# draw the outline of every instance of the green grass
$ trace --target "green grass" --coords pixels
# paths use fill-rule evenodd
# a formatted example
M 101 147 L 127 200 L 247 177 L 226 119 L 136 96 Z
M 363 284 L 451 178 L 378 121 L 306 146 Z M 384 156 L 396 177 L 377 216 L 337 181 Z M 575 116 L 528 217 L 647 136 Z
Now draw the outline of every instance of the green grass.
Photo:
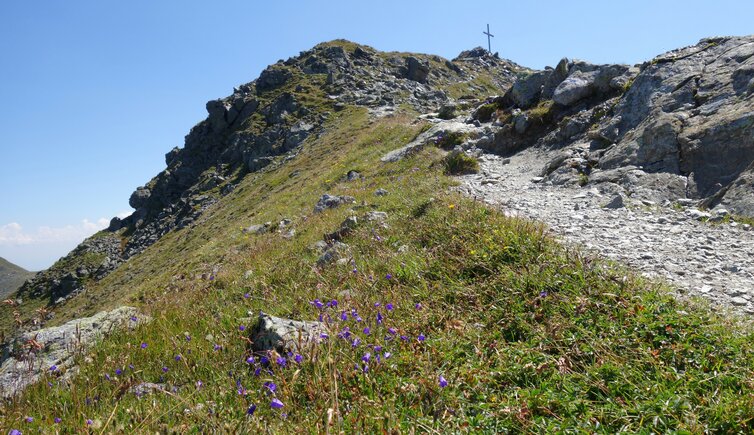
M 465 154 L 464 152 L 458 152 L 452 151 L 445 156 L 442 161 L 445 175 L 459 175 L 475 173 L 479 171 L 479 162 L 474 158 Z
M 539 224 L 511 218 L 447 190 L 454 182 L 439 171 L 442 153 L 432 146 L 407 161 L 378 165 L 379 156 L 410 141 L 420 129 L 399 116 L 370 123 L 365 111 L 348 109 L 335 115 L 324 136 L 306 143 L 300 155 L 288 165 L 248 176 L 233 193 L 221 199 L 194 230 L 171 233 L 89 290 L 101 304 L 139 303 L 154 321 L 131 332 L 114 335 L 80 359 L 81 371 L 68 388 L 52 376 L 38 384 L 0 410 L 0 427 L 32 432 L 85 432 L 88 418 L 97 432 L 271 432 L 540 432 L 751 432 L 754 428 L 752 331 L 701 306 L 680 302 L 636 276 L 554 243 Z M 346 323 L 364 343 L 356 348 L 336 335 L 344 326 L 334 320 L 329 341 L 305 350 L 301 366 L 290 360 L 287 367 L 257 376 L 247 362 L 249 340 L 237 328 L 260 311 L 297 319 L 315 320 L 320 312 L 309 303 L 316 298 L 339 301 L 338 308 L 324 311 L 336 319 L 342 310 L 357 309 L 364 321 Z M 345 239 L 354 257 L 348 264 L 315 269 L 316 254 L 307 249 L 351 213 L 346 207 L 313 215 L 312 206 L 323 192 L 351 195 L 357 199 L 356 213 L 374 209 L 388 212 L 387 228 L 364 223 Z M 246 235 L 241 227 L 291 217 L 298 235 L 287 241 L 278 234 Z M 170 390 L 138 398 L 127 389 L 141 382 L 163 382 Z M 262 383 L 274 380 L 284 410 L 273 410 Z M 365 344 L 380 344 L 393 355 L 378 365 Z M 354 368 L 368 350 L 372 356 L 368 374 Z M 342 182 L 345 172 L 359 167 L 363 180 Z M 390 326 L 409 339 L 385 341 Z M 219 268 L 212 281 L 198 277 Z M 245 414 L 251 403 L 259 406 L 252 417 Z M 377 198 L 373 193 L 379 187 L 391 194 Z M 382 326 L 375 323 L 378 310 L 385 317 Z M 439 375 L 448 380 L 446 389 L 439 386 Z M 364 323 L 373 328 L 370 336 L 362 332 Z M 239 380 L 247 394 L 237 393 Z

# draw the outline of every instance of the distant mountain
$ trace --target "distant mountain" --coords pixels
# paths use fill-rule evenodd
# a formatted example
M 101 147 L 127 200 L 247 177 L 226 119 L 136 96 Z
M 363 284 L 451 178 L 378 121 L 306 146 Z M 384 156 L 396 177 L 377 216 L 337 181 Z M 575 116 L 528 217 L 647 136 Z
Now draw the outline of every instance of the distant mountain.
M 35 272 L 30 272 L 0 257 L 0 298 L 4 298 L 11 293 L 21 287 L 22 284 L 28 279 L 34 276 Z

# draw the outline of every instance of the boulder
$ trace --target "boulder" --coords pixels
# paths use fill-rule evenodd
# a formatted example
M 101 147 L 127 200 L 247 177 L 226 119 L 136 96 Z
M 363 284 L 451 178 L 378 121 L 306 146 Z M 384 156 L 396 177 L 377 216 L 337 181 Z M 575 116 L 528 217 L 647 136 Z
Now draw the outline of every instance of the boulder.
M 132 328 L 141 323 L 149 320 L 149 318 L 139 314 L 136 308 L 124 306 L 111 311 L 101 312 L 93 316 L 70 321 L 60 326 L 47 328 L 25 333 L 16 338 L 4 354 L 0 370 L 0 396 L 7 398 L 20 392 L 49 373 L 54 375 L 59 373 L 65 378 L 76 372 L 75 367 L 75 356 L 84 352 L 105 336 L 125 328 Z M 33 347 L 31 352 L 25 346 L 32 341 L 38 343 L 38 347 Z
M 324 194 L 318 201 L 314 208 L 314 212 L 317 213 L 323 212 L 324 210 L 338 207 L 343 204 L 352 203 L 356 202 L 354 197 L 348 196 L 335 196 L 337 195 Z
M 292 73 L 287 69 L 280 66 L 273 65 L 266 68 L 260 75 L 256 82 L 256 87 L 258 91 L 265 91 L 277 88 L 285 84 L 288 80 L 292 78 Z
M 261 312 L 258 321 L 251 330 L 252 350 L 257 353 L 266 353 L 273 350 L 283 355 L 289 352 L 303 352 L 306 346 L 323 340 L 322 334 L 326 334 L 326 328 L 324 323 L 315 321 L 299 321 L 272 316 Z
M 595 83 L 598 73 L 593 71 L 585 73 L 586 72 L 577 71 L 569 76 L 554 89 L 553 96 L 553 101 L 562 106 L 568 106 L 582 99 L 592 96 L 595 91 Z
M 145 187 L 138 187 L 131 195 L 129 199 L 129 205 L 135 209 L 139 209 L 143 208 L 147 205 L 149 200 L 151 196 L 151 190 Z
M 522 109 L 526 109 L 535 105 L 539 102 L 543 87 L 552 73 L 552 69 L 533 73 L 524 78 L 518 80 L 514 83 L 509 92 L 510 97 L 516 106 Z
M 407 69 L 406 77 L 407 79 L 421 83 L 427 83 L 429 72 L 429 66 L 426 61 L 422 61 L 412 56 L 406 57 L 406 71 Z

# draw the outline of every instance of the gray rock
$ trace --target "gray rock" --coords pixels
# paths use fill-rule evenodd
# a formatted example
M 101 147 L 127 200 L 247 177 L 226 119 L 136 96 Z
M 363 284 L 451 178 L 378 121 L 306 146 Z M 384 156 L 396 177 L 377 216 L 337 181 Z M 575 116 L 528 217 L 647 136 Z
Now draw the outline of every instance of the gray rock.
M 258 91 L 267 91 L 281 86 L 287 82 L 292 77 L 292 73 L 284 67 L 273 65 L 265 69 L 260 75 L 256 82 L 256 87 Z
M 379 222 L 379 223 L 383 222 L 387 219 L 388 215 L 386 212 L 378 211 L 371 211 L 366 213 L 365 218 L 368 222 Z
M 389 194 L 390 193 L 386 190 L 381 188 L 379 188 L 373 193 L 377 196 L 385 196 Z
M 314 321 L 298 321 L 272 316 L 261 312 L 258 320 L 251 332 L 252 348 L 256 353 L 265 353 L 273 350 L 282 355 L 292 352 L 303 352 L 309 346 L 323 340 L 322 334 L 326 334 L 326 328 L 323 323 Z
M 148 203 L 151 193 L 150 189 L 143 187 L 138 187 L 131 195 L 129 199 L 129 205 L 135 209 L 139 209 L 145 207 Z
M 518 80 L 514 83 L 509 92 L 510 97 L 518 108 L 525 109 L 532 107 L 540 100 L 540 96 L 544 85 L 552 73 L 550 70 L 546 70 L 533 73 L 526 77 Z
M 406 78 L 421 83 L 426 83 L 428 78 L 429 72 L 429 66 L 427 62 L 418 59 L 412 56 L 406 57 L 406 65 L 407 71 Z
M 40 380 L 54 365 L 64 378 L 76 372 L 74 356 L 84 352 L 105 336 L 149 320 L 146 316 L 139 314 L 136 308 L 124 306 L 111 311 L 101 312 L 93 316 L 70 321 L 60 326 L 47 328 L 25 333 L 16 338 L 4 355 L 0 369 L 0 396 L 9 397 L 18 393 L 30 385 Z M 30 352 L 23 347 L 33 340 L 40 344 L 41 348 Z M 130 320 L 136 316 L 136 321 Z
M 337 196 L 328 194 L 324 194 L 317 203 L 314 208 L 314 212 L 317 213 L 323 212 L 324 210 L 338 207 L 343 204 L 354 203 L 355 199 L 350 196 Z
M 319 267 L 323 267 L 329 264 L 348 257 L 350 248 L 349 246 L 345 244 L 338 241 L 336 241 L 331 244 L 327 244 L 327 246 L 321 256 L 317 259 L 317 264 Z
M 625 206 L 623 195 L 617 194 L 607 203 L 603 206 L 603 208 L 610 209 L 617 209 L 624 208 Z
M 437 115 L 441 119 L 449 120 L 455 118 L 457 106 L 454 104 L 447 104 L 442 106 L 441 107 Z
M 569 106 L 582 99 L 592 96 L 595 91 L 595 83 L 598 73 L 593 71 L 585 73 L 578 71 L 568 77 L 558 85 L 553 94 L 553 101 L 558 104 L 564 106 Z

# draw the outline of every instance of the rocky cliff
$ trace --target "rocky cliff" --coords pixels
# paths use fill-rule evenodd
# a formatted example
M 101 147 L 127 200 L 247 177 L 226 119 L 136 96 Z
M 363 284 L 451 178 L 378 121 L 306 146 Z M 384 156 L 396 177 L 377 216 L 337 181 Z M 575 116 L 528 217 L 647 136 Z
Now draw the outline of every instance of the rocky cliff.
M 516 82 L 508 92 L 495 100 L 498 116 L 493 121 L 500 127 L 493 136 L 477 144 L 482 148 L 501 154 L 508 154 L 530 146 L 562 150 L 561 154 L 543 167 L 542 177 L 554 184 L 589 184 L 657 202 L 687 199 L 704 207 L 724 206 L 734 213 L 751 217 L 754 213 L 752 190 L 754 151 L 754 37 L 722 37 L 701 40 L 699 44 L 666 53 L 635 67 L 624 65 L 596 65 L 581 61 L 561 60 L 555 68 L 536 72 Z

